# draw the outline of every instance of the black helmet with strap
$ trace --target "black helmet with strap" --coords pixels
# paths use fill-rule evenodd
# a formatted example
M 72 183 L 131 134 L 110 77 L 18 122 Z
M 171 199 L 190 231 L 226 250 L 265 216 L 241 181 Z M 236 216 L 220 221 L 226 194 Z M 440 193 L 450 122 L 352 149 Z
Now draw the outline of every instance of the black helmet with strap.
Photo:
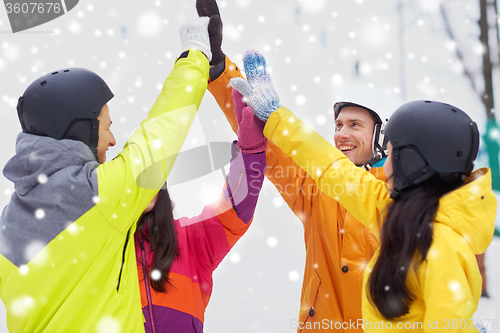
M 17 109 L 23 132 L 43 136 L 51 137 L 58 140 L 69 139 L 81 141 L 89 147 L 97 158 L 97 152 L 99 123 L 97 119 L 103 106 L 114 96 L 108 86 L 100 76 L 89 70 L 81 68 L 68 68 L 44 75 L 33 82 L 19 99 Z
M 433 101 L 414 101 L 405 104 L 396 110 L 385 127 L 384 133 L 393 146 L 393 162 L 394 190 L 391 195 L 396 200 L 401 190 L 421 183 L 437 173 L 444 180 L 451 182 L 468 175 L 473 171 L 473 163 L 477 155 L 479 147 L 479 134 L 476 123 L 463 111 L 451 105 Z

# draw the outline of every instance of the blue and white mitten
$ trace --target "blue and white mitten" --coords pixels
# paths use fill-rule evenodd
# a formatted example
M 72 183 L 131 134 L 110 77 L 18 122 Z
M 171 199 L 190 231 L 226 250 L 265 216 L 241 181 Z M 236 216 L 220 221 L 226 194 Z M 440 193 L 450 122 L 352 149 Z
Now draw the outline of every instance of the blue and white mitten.
M 264 56 L 254 50 L 248 50 L 244 55 L 243 59 L 246 76 L 248 81 L 241 78 L 231 78 L 230 85 L 243 95 L 248 106 L 252 108 L 255 115 L 260 119 L 266 123 L 271 113 L 280 107 L 279 101 L 279 97 L 272 83 L 271 78 L 266 68 L 266 62 Z

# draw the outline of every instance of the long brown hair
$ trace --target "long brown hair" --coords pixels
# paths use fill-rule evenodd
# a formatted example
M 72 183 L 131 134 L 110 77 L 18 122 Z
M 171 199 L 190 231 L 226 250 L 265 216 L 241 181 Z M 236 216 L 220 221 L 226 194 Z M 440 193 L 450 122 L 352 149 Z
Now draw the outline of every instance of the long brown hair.
M 391 319 L 405 315 L 409 312 L 409 308 L 415 297 L 408 289 L 406 282 L 409 269 L 417 269 L 421 262 L 425 260 L 433 239 L 433 230 L 432 226 L 439 207 L 439 200 L 446 193 L 458 187 L 462 182 L 461 178 L 455 180 L 451 183 L 444 180 L 437 174 L 420 185 L 402 190 L 397 200 L 388 207 L 388 213 L 381 230 L 381 238 L 380 253 L 376 263 L 371 273 L 366 287 L 370 302 L 377 307 L 378 311 L 387 319 Z M 415 253 L 418 253 L 418 260 L 414 260 Z
M 150 245 L 150 251 L 152 251 L 152 261 L 148 266 L 153 270 L 158 270 L 161 274 L 161 278 L 156 280 L 150 278 L 150 284 L 153 289 L 159 292 L 166 292 L 166 285 L 170 284 L 169 273 L 171 267 L 175 259 L 179 255 L 178 248 L 177 234 L 172 211 L 172 206 L 168 191 L 169 190 L 163 189 L 159 191 L 157 200 L 153 209 L 149 212 L 142 215 L 137 224 L 136 234 L 146 240 Z M 143 232 L 146 225 L 147 233 Z

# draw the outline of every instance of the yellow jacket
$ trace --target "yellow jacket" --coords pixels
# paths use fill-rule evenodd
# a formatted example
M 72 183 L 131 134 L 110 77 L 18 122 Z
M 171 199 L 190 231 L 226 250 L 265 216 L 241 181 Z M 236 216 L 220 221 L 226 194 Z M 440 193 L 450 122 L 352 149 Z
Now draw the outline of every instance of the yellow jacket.
M 187 57 L 177 60 L 148 116 L 133 133 L 118 156 L 109 162 L 98 164 L 85 144 L 72 140 L 59 140 L 22 133 L 16 154 L 5 167 L 16 181 L 16 191 L 0 218 L 0 296 L 7 310 L 7 326 L 10 333 L 71 332 L 97 333 L 104 332 L 137 333 L 144 332 L 144 317 L 142 311 L 135 249 L 133 237 L 138 219 L 164 183 L 183 144 L 206 89 L 209 70 L 208 60 L 201 51 L 191 50 Z M 33 217 L 33 210 L 44 208 L 47 215 L 39 219 Z M 37 180 L 41 171 L 48 176 L 48 182 L 41 187 Z
M 467 180 L 465 185 L 442 197 L 433 227 L 433 241 L 425 261 L 415 270 L 410 271 L 407 278 L 408 290 L 417 297 L 411 304 L 408 314 L 390 321 L 383 317 L 369 302 L 363 287 L 363 321 L 365 332 L 392 332 L 396 329 L 405 331 L 454 332 L 477 332 L 472 317 L 477 308 L 481 292 L 481 278 L 474 255 L 484 252 L 492 240 L 496 210 L 496 199 L 491 189 L 491 177 L 489 169 L 484 168 L 474 172 Z M 287 109 L 283 107 L 271 114 L 264 130 L 265 136 L 298 164 L 307 174 L 311 176 L 325 194 L 334 198 L 360 221 L 374 231 L 378 238 L 385 206 L 391 201 L 386 184 L 367 172 L 355 166 L 348 158 L 297 118 Z M 364 286 L 378 256 L 378 249 L 365 271 Z
M 322 332 L 326 329 L 339 328 L 339 332 L 364 332 L 356 323 L 361 317 L 362 283 L 364 269 L 378 247 L 378 241 L 370 230 L 359 222 L 334 199 L 320 191 L 315 180 L 296 164 L 293 159 L 271 142 L 266 150 L 267 167 L 266 176 L 274 185 L 288 205 L 304 225 L 304 236 L 306 251 L 306 256 L 299 317 L 291 321 L 291 328 L 297 328 L 297 332 Z M 219 78 L 209 83 L 208 88 L 225 114 L 234 131 L 237 132 L 237 124 L 234 113 L 229 80 L 234 77 L 242 77 L 239 68 L 226 57 L 226 69 Z M 370 171 L 378 178 L 386 180 L 382 168 L 374 168 Z

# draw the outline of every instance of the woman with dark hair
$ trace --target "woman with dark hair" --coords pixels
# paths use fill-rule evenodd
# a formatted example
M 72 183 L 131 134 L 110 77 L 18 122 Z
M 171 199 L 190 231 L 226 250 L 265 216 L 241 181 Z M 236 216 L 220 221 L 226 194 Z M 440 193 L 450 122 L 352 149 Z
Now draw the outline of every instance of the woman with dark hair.
M 204 313 L 212 292 L 212 273 L 234 245 L 250 226 L 264 177 L 266 163 L 265 152 L 267 141 L 262 132 L 264 123 L 253 116 L 252 110 L 246 106 L 240 97 L 235 103 L 235 110 L 239 126 L 238 139 L 232 146 L 232 156 L 225 186 L 219 200 L 206 206 L 201 214 L 195 217 L 174 219 L 172 212 L 173 208 L 167 189 L 161 189 L 145 210 L 138 222 L 135 237 L 135 243 L 143 313 L 145 318 L 145 332 L 173 332 L 186 333 L 203 332 Z
M 380 241 L 380 246 L 365 270 L 363 297 L 363 320 L 355 324 L 367 332 L 392 331 L 396 329 L 406 331 L 477 332 L 473 318 L 481 293 L 481 276 L 474 256 L 486 250 L 493 237 L 496 208 L 496 199 L 491 187 L 491 174 L 487 168 L 472 172 L 479 145 L 479 135 L 476 124 L 461 110 L 445 103 L 426 101 L 416 101 L 403 104 L 390 118 L 384 130 L 388 145 L 388 157 L 384 167 L 389 184 L 379 180 L 366 171 L 355 166 L 347 157 L 278 103 L 276 94 L 266 71 L 264 58 L 256 52 L 247 52 L 243 58 L 248 81 L 231 81 L 232 86 L 241 90 L 256 114 L 268 117 L 264 132 L 266 137 L 289 156 L 314 179 L 321 191 L 334 198 L 357 219 L 371 229 Z M 338 319 L 332 321 L 331 328 L 345 328 L 345 323 L 339 323 Z

